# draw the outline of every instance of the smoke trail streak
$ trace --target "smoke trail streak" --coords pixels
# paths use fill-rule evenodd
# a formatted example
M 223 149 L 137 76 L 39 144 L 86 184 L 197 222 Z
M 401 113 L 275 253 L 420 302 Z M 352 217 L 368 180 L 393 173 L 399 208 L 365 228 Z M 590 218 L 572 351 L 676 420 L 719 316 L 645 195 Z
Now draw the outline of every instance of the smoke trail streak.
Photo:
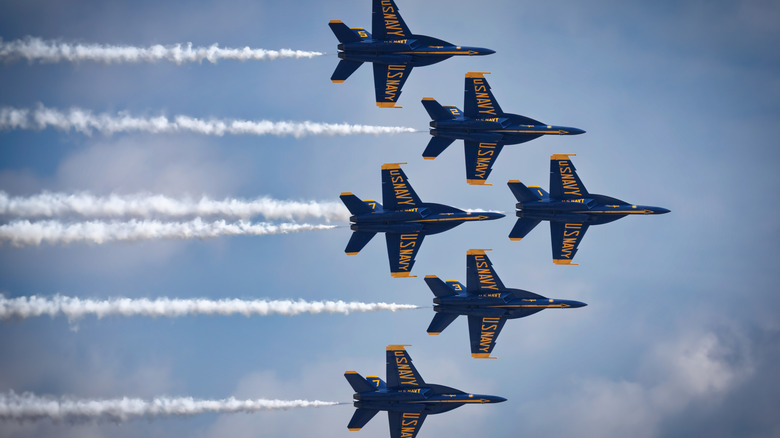
M 104 45 L 100 44 L 73 44 L 42 39 L 37 37 L 27 37 L 21 40 L 15 40 L 7 42 L 0 40 L 0 61 L 11 61 L 23 59 L 48 63 L 90 61 L 107 63 L 130 63 L 168 61 L 178 64 L 207 61 L 213 63 L 223 59 L 244 61 L 251 60 L 273 60 L 281 58 L 311 58 L 325 54 L 320 52 L 285 49 L 277 50 L 254 49 L 249 47 L 238 48 L 221 48 L 216 44 L 206 47 L 195 47 L 190 43 L 164 46 L 159 44 L 146 47 Z
M 280 234 L 302 231 L 331 229 L 337 227 L 332 225 L 317 225 L 288 223 L 276 224 L 241 221 L 229 223 L 223 220 L 208 223 L 199 218 L 186 222 L 169 222 L 132 220 L 127 222 L 108 222 L 92 221 L 70 224 L 64 224 L 58 221 L 31 222 L 26 220 L 13 221 L 8 224 L 0 225 L 0 243 L 8 241 L 12 246 L 40 245 L 43 241 L 50 244 L 65 244 L 80 242 L 100 244 L 115 241 L 130 241 L 166 238 L 190 239 L 195 238 L 205 238 L 229 235 L 257 235 Z
M 135 117 L 123 112 L 113 115 L 105 113 L 95 114 L 88 110 L 73 108 L 63 111 L 40 106 L 34 110 L 5 107 L 0 108 L 0 130 L 41 130 L 51 127 L 67 132 L 72 130 L 87 135 L 97 132 L 106 135 L 130 132 L 141 132 L 154 134 L 188 132 L 205 135 L 222 136 L 226 134 L 241 135 L 258 135 L 291 136 L 299 138 L 311 135 L 328 136 L 362 134 L 393 134 L 417 132 L 414 128 L 402 127 L 323 123 L 307 121 L 302 122 L 261 120 L 257 121 L 229 119 L 201 119 L 180 115 L 169 118 L 165 116 L 151 117 Z
M 168 416 L 190 416 L 207 413 L 251 413 L 268 410 L 286 410 L 295 408 L 320 407 L 338 405 L 344 403 L 322 401 L 259 399 L 240 400 L 233 397 L 219 400 L 202 400 L 189 397 L 159 397 L 148 400 L 126 397 L 114 399 L 80 399 L 69 397 L 56 398 L 48 396 L 38 396 L 28 392 L 17 394 L 13 391 L 0 394 L 0 420 L 35 421 L 44 419 L 73 422 L 95 420 L 121 422 L 137 418 L 149 418 Z
M 178 317 L 200 315 L 219 315 L 224 316 L 240 314 L 248 317 L 255 315 L 262 316 L 275 315 L 294 316 L 302 314 L 318 314 L 323 313 L 347 315 L 351 312 L 395 311 L 421 308 L 415 305 L 388 303 L 372 303 L 333 301 L 276 300 L 206 299 L 177 299 L 163 298 L 153 299 L 116 298 L 101 300 L 83 299 L 57 295 L 48 298 L 39 296 L 6 298 L 0 293 L 0 320 L 13 318 L 24 319 L 46 315 L 53 317 L 64 315 L 70 320 L 76 320 L 88 315 L 94 315 L 98 318 L 117 316 Z
M 256 216 L 262 216 L 269 220 L 300 220 L 310 218 L 319 218 L 328 221 L 348 221 L 349 213 L 341 203 L 333 202 L 302 202 L 278 200 L 266 197 L 249 200 L 230 198 L 219 201 L 204 197 L 198 200 L 186 199 L 175 199 L 162 195 L 147 194 L 96 196 L 86 193 L 67 194 L 46 192 L 28 197 L 12 197 L 0 190 L 0 214 L 19 217 L 60 217 L 70 215 L 85 217 L 136 217 L 151 218 L 157 216 L 177 217 L 196 216 L 209 216 L 232 217 L 245 219 Z

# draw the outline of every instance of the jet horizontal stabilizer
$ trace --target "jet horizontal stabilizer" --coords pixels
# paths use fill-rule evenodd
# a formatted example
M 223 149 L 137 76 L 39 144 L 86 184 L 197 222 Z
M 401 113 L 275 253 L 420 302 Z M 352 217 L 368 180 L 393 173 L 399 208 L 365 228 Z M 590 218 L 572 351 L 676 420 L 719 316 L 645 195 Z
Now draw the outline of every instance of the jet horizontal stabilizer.
M 437 137 L 433 136 L 430 140 L 427 146 L 422 155 L 426 159 L 434 159 L 455 141 L 455 138 L 449 138 Z
M 351 431 L 355 431 L 359 430 L 373 418 L 379 411 L 375 409 L 371 409 L 359 408 L 354 412 L 353 416 L 348 425 L 348 429 Z

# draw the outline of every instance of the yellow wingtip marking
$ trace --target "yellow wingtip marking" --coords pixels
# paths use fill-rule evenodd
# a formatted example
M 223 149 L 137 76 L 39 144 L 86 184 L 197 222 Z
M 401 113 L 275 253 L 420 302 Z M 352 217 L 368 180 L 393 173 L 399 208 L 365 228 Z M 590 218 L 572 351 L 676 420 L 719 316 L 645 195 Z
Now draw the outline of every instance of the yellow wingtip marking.
M 344 80 L 331 80 L 333 84 L 334 83 L 342 83 L 346 81 Z
M 427 275 L 423 278 L 439 278 L 435 275 Z
M 472 353 L 472 357 L 474 358 L 483 359 L 497 359 L 497 357 L 491 357 L 489 353 Z
M 359 253 L 357 252 L 347 252 L 344 254 L 349 255 L 356 255 Z
M 360 428 L 348 428 L 349 431 L 359 431 L 362 429 Z
M 492 184 L 487 184 L 485 180 L 477 179 L 467 179 L 467 183 L 473 185 L 477 185 L 492 186 Z
M 351 192 L 343 192 L 339 195 L 342 196 L 346 196 L 353 195 L 353 193 Z
M 334 24 L 338 23 L 342 23 L 342 21 L 340 20 L 330 20 L 329 23 L 334 23 Z
M 467 251 L 467 255 L 485 255 L 485 251 L 492 251 L 492 249 L 470 249 L 468 250 Z
M 576 154 L 555 154 L 551 155 L 551 160 L 565 160 L 569 158 L 569 157 L 576 156 Z
M 521 238 L 510 238 L 511 241 L 520 241 L 523 239 Z
M 391 344 L 386 347 L 387 352 L 388 351 L 405 351 L 405 347 L 407 346 L 411 346 L 411 344 Z
M 568 259 L 553 259 L 553 261 L 555 264 L 562 265 L 573 265 L 575 266 L 579 264 L 575 263 L 572 263 L 572 261 Z
M 408 164 L 406 162 L 403 162 L 399 163 L 386 163 L 381 166 L 382 171 L 383 170 L 392 169 L 396 169 L 400 168 L 401 164 L 402 165 Z
M 345 371 L 345 374 L 359 374 L 355 371 L 351 371 L 352 370 L 348 371 Z
M 441 333 L 439 332 L 428 332 L 429 335 L 438 335 Z
M 424 101 L 433 101 L 436 99 L 429 97 L 425 97 L 421 99 Z
M 376 105 L 381 108 L 403 108 L 403 107 L 395 105 L 395 102 L 377 102 Z
M 391 272 L 391 276 L 394 278 L 415 278 L 418 276 L 411 276 L 409 272 Z
M 509 180 L 508 183 L 521 183 L 521 181 L 519 180 Z
M 437 157 L 428 157 L 424 156 L 423 158 L 426 160 L 433 160 Z
M 484 78 L 484 75 L 487 74 L 492 74 L 489 72 L 469 72 L 464 76 L 467 78 Z

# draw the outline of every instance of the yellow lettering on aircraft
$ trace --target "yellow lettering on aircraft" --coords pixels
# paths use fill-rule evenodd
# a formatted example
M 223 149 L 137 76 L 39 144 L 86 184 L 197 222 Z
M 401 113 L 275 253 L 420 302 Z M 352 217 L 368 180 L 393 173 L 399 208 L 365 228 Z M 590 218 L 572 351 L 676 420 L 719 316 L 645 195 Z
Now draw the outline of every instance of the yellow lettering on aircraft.
M 477 272 L 479 280 L 480 289 L 487 289 L 498 290 L 498 286 L 491 270 L 488 262 L 486 256 L 482 255 L 476 255 L 475 257 Z
M 417 234 L 401 234 L 400 237 L 401 241 L 399 247 L 399 264 L 398 268 L 403 271 L 409 272 L 412 259 L 417 242 Z
M 420 424 L 419 417 L 420 419 L 420 413 L 408 412 L 402 412 L 401 429 L 401 438 L 412 438 Z
M 401 173 L 400 169 L 390 169 L 391 182 L 393 186 L 395 193 L 396 200 L 398 204 L 403 204 L 414 205 L 414 200 L 403 176 Z
M 396 364 L 401 384 L 412 385 L 418 386 L 418 383 L 413 370 L 409 364 L 407 358 L 404 354 L 404 351 L 395 351 L 396 360 Z
M 495 148 L 497 144 L 495 143 L 479 143 L 477 153 L 477 157 L 475 173 L 475 177 L 481 179 L 486 179 L 488 170 L 493 157 L 496 152 Z
M 480 346 L 479 350 L 485 353 L 489 353 L 490 347 L 494 341 L 495 336 L 495 332 L 498 327 L 498 323 L 500 322 L 500 318 L 488 318 L 486 317 L 482 319 L 480 339 Z
M 450 108 L 450 110 L 453 115 L 458 116 L 460 113 L 458 109 L 454 107 Z
M 473 83 L 474 83 L 475 96 L 479 113 L 489 114 L 495 116 L 497 116 L 495 108 L 489 94 L 489 90 L 483 78 L 475 78 Z
M 561 252 L 560 254 L 562 258 L 571 259 L 572 257 L 572 253 L 575 248 L 577 240 L 581 233 L 582 224 L 572 223 L 565 223 L 564 229 Z
M 496 293 L 494 294 L 480 294 L 480 296 L 485 297 L 501 297 L 502 294 L 500 293 Z
M 405 65 L 389 65 L 388 67 L 385 84 L 386 88 L 385 93 L 385 98 L 389 101 L 395 101 L 397 98 L 397 94 L 403 77 L 405 73 Z
M 396 35 L 400 37 L 405 37 L 402 27 L 401 27 L 398 15 L 396 15 L 396 11 L 391 0 L 382 0 L 381 2 L 382 10 L 386 28 L 387 34 Z
M 564 192 L 564 194 L 569 195 L 582 196 L 581 190 L 575 177 L 574 172 L 568 160 L 558 160 L 560 174 Z

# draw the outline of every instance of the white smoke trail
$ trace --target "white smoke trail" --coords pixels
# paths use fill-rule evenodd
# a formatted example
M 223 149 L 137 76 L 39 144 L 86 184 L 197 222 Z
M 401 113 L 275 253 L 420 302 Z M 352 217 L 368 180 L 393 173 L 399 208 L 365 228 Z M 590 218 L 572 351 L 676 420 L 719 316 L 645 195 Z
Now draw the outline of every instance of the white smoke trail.
M 216 44 L 206 47 L 195 47 L 190 43 L 164 46 L 159 44 L 146 47 L 104 45 L 100 44 L 73 44 L 42 39 L 37 37 L 29 37 L 7 42 L 0 40 L 0 61 L 11 61 L 22 59 L 51 63 L 88 61 L 108 63 L 130 63 L 168 61 L 178 64 L 207 61 L 213 63 L 224 59 L 244 61 L 251 60 L 273 60 L 281 58 L 311 58 L 324 55 L 324 53 L 313 51 L 304 51 L 287 49 L 275 50 L 254 49 L 249 47 L 238 48 L 221 48 Z
M 88 110 L 73 108 L 63 111 L 40 106 L 34 110 L 9 107 L 0 107 L 0 130 L 41 130 L 51 127 L 64 131 L 73 131 L 88 135 L 97 132 L 106 135 L 130 132 L 141 132 L 154 134 L 188 132 L 206 135 L 222 136 L 226 134 L 241 135 L 258 135 L 291 136 L 299 138 L 311 135 L 328 136 L 362 134 L 393 134 L 417 132 L 414 128 L 383 126 L 359 125 L 343 123 L 321 123 L 306 121 L 302 122 L 261 120 L 257 121 L 229 119 L 201 119 L 180 115 L 169 118 L 165 116 L 151 117 L 136 117 L 123 112 L 113 115 L 105 113 L 95 114 Z
M 176 217 L 199 216 L 209 216 L 232 217 L 245 219 L 257 216 L 262 216 L 269 220 L 299 220 L 311 218 L 319 218 L 328 221 L 348 221 L 349 214 L 343 204 L 336 202 L 303 202 L 278 200 L 266 197 L 249 200 L 230 198 L 219 201 L 204 197 L 198 200 L 188 199 L 175 199 L 162 195 L 147 194 L 96 196 L 86 193 L 67 194 L 46 192 L 28 197 L 12 197 L 0 190 L 0 214 L 19 217 L 60 217 L 70 215 L 85 217 L 137 217 L 150 218 L 158 216 Z
M 166 416 L 190 416 L 207 413 L 251 413 L 268 410 L 285 410 L 297 408 L 333 406 L 343 403 L 322 401 L 258 399 L 240 400 L 233 397 L 219 400 L 203 400 L 186 397 L 175 398 L 167 397 L 159 397 L 148 400 L 126 397 L 114 399 L 80 399 L 69 397 L 56 398 L 48 396 L 38 396 L 28 392 L 17 394 L 13 391 L 0 394 L 0 420 L 33 421 L 47 419 L 55 421 L 67 421 L 71 422 L 97 420 L 120 422 L 136 418 L 150 418 Z
M 255 235 L 282 234 L 301 231 L 333 229 L 334 225 L 317 225 L 288 223 L 276 224 L 241 221 L 229 223 L 223 220 L 208 223 L 199 218 L 186 222 L 162 222 L 154 220 L 148 221 L 108 222 L 92 221 L 70 224 L 64 224 L 58 221 L 31 222 L 27 220 L 14 221 L 0 226 L 0 243 L 7 242 L 14 246 L 39 245 L 44 242 L 51 244 L 65 244 L 80 242 L 100 244 L 115 241 L 130 241 L 166 238 L 190 239 L 195 238 L 205 238 L 229 235 Z
M 372 303 L 333 301 L 276 300 L 206 299 L 179 299 L 161 298 L 153 299 L 115 298 L 103 300 L 82 299 L 57 295 L 48 298 L 39 296 L 6 298 L 0 293 L 0 320 L 16 318 L 21 319 L 46 315 L 53 317 L 64 315 L 70 320 L 76 320 L 88 315 L 94 315 L 99 318 L 116 316 L 178 317 L 200 315 L 230 315 L 259 316 L 276 315 L 293 316 L 303 314 L 347 314 L 354 312 L 396 311 L 421 308 L 415 305 L 388 303 Z

